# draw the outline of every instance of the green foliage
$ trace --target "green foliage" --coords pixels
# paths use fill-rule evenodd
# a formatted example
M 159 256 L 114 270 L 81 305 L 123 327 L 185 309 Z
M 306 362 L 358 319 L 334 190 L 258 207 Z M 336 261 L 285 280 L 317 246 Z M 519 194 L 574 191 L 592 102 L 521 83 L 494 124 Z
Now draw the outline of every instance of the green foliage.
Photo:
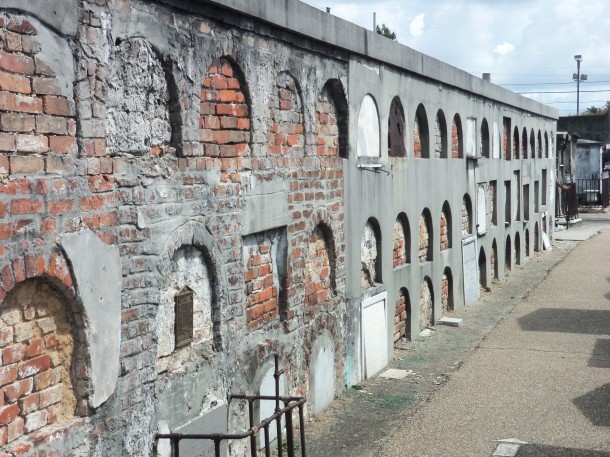
M 377 25 L 376 28 L 376 33 L 380 34 L 381 35 L 394 41 L 396 41 L 397 37 L 395 32 L 389 28 L 384 24 L 380 25 L 382 26 Z
M 606 102 L 605 106 L 601 107 L 589 106 L 585 111 L 580 114 L 583 115 L 602 115 L 607 114 L 610 108 L 610 101 Z

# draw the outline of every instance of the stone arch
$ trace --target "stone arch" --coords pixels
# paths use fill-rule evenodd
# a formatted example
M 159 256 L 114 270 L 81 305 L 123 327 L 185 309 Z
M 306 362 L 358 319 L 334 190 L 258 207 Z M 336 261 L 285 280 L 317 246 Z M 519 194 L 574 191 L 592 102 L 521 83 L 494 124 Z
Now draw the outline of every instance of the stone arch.
M 461 119 L 459 114 L 455 114 L 452 124 L 452 129 L 451 158 L 463 158 L 463 139 Z
M 436 116 L 435 121 L 435 133 L 434 150 L 435 158 L 448 158 L 447 147 L 447 126 L 445 116 L 442 110 L 439 109 Z
M 336 79 L 329 79 L 325 84 L 320 94 L 316 107 L 316 126 L 318 137 L 318 143 L 316 151 L 318 156 L 337 156 L 337 151 L 340 158 L 348 158 L 348 115 L 349 111 L 344 89 L 340 80 Z
M 358 158 L 376 158 L 380 157 L 380 128 L 378 111 L 376 103 L 373 97 L 369 93 L 363 97 L 358 113 L 357 134 L 357 154 Z
M 172 131 L 181 132 L 180 126 L 171 125 L 177 121 L 181 122 L 179 114 L 172 113 L 172 109 L 178 101 L 170 99 L 170 88 L 165 69 L 157 54 L 145 38 L 137 37 L 119 41 L 112 51 L 110 70 L 106 80 L 108 89 L 105 120 L 107 144 L 110 153 L 119 154 L 142 155 L 146 154 L 157 155 L 170 152 L 170 144 L 176 145 L 179 141 L 172 137 Z M 174 86 L 174 96 L 176 91 Z
M 505 272 L 507 273 L 511 271 L 512 263 L 512 248 L 510 235 L 507 235 L 506 239 L 505 248 Z
M 273 156 L 294 157 L 303 157 L 305 145 L 304 124 L 304 108 L 301 89 L 296 79 L 288 71 L 281 71 L 275 79 L 269 103 L 268 148 L 268 153 Z
M 528 158 L 528 149 L 527 132 L 526 127 L 523 127 L 522 133 L 521 152 L 521 158 L 526 159 Z
M 310 233 L 307 243 L 305 262 L 305 274 L 304 278 L 305 288 L 305 301 L 306 305 L 313 305 L 326 302 L 330 298 L 336 295 L 336 256 L 334 240 L 332 231 L 328 225 L 324 222 L 320 222 Z
M 521 264 L 521 251 L 520 236 L 518 232 L 515 234 L 514 249 L 514 262 L 515 266 Z
M 361 244 L 361 280 L 362 288 L 365 289 L 372 287 L 382 282 L 381 259 L 381 233 L 379 225 L 375 218 L 370 218 L 367 222 L 364 229 Z
M 426 111 L 423 104 L 420 104 L 416 111 L 413 130 L 414 158 L 430 158 L 429 139 L 429 131 Z
M 420 331 L 429 326 L 434 325 L 434 303 L 433 286 L 431 280 L 428 276 L 425 276 L 420 289 L 420 299 L 419 303 L 420 319 Z
M 419 219 L 418 257 L 420 262 L 433 261 L 433 231 L 431 215 L 428 208 L 424 208 Z
M 490 157 L 490 133 L 488 123 L 484 117 L 481 123 L 480 140 L 481 156 L 488 158 Z
M 220 272 L 223 256 L 206 226 L 199 222 L 191 221 L 175 229 L 169 237 L 161 251 L 157 267 L 159 283 L 164 291 L 156 318 L 158 333 L 158 356 L 163 357 L 171 355 L 176 348 L 172 332 L 174 321 L 174 295 L 186 285 L 194 290 L 195 298 L 194 304 L 200 311 L 198 323 L 208 327 L 197 330 L 194 321 L 194 343 L 209 343 L 218 352 L 222 347 L 220 328 L 220 310 L 226 296 L 224 277 Z M 196 281 L 197 285 L 194 289 L 189 283 Z M 184 271 L 191 268 L 197 271 Z
M 219 157 L 226 158 L 246 156 L 250 154 L 251 125 L 250 118 L 250 104 L 245 78 L 239 66 L 226 55 L 213 61 L 208 68 L 202 83 L 200 99 L 200 140 L 203 144 L 204 155 L 208 157 Z
M 399 290 L 399 292 L 395 307 L 394 324 L 394 342 L 397 342 L 401 338 L 406 338 L 407 340 L 411 340 L 411 307 L 408 289 L 404 287 Z
M 450 206 L 448 201 L 445 201 L 442 207 L 440 221 L 440 249 L 441 251 L 452 248 L 452 219 Z
M 487 263 L 485 251 L 483 246 L 481 246 L 479 254 L 478 262 L 479 276 L 479 282 L 481 287 L 487 288 L 488 284 L 487 273 Z
M 531 255 L 530 248 L 530 241 L 529 230 L 527 229 L 526 228 L 524 233 L 525 251 L 525 256 L 528 257 Z
M 549 150 L 549 141 L 548 132 L 545 131 L 544 136 L 544 156 L 545 158 L 549 158 L 550 157 Z
M 512 139 L 512 144 L 513 158 L 516 159 L 523 158 L 519 156 L 521 151 L 520 146 L 520 140 L 519 127 L 515 126 Z
M 411 240 L 410 229 L 408 219 L 405 213 L 401 212 L 397 217 L 393 227 L 393 267 L 396 268 L 400 266 L 411 262 Z
M 540 239 L 539 227 L 538 222 L 536 222 L 534 228 L 534 251 L 538 252 L 540 249 L 540 244 L 539 237 Z
M 453 279 L 451 269 L 447 266 L 444 270 L 443 275 L 441 281 L 441 301 L 442 315 L 448 312 L 454 310 L 454 302 L 453 283 Z
M 462 224 L 461 223 L 462 231 L 462 238 L 472 234 L 473 223 L 472 216 L 473 214 L 472 209 L 472 205 L 470 197 L 468 193 L 463 195 L 461 211 L 462 220 L 461 218 Z
M 542 135 L 541 130 L 538 130 L 537 139 L 537 156 L 538 158 L 542 158 L 543 157 L 542 140 Z
M 533 128 L 531 128 L 529 137 L 530 143 L 530 158 L 535 158 L 536 156 L 536 139 L 535 132 Z
M 406 129 L 405 116 L 403 107 L 399 97 L 395 96 L 391 103 L 388 121 L 388 153 L 389 157 L 406 157 L 406 148 L 405 143 Z
M 497 243 L 495 238 L 494 238 L 492 243 L 490 263 L 490 266 L 492 270 L 492 278 L 495 279 L 499 279 L 499 273 L 498 256 Z

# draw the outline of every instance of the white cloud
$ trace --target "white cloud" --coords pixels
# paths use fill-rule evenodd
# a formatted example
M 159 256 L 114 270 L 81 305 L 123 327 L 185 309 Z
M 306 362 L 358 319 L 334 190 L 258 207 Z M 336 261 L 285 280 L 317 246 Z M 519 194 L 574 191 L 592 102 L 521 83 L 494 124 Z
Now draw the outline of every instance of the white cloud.
M 508 54 L 513 52 L 515 48 L 513 44 L 506 42 L 496 46 L 493 51 L 494 52 L 502 56 L 504 56 Z
M 424 28 L 425 27 L 424 20 L 424 13 L 422 13 L 415 16 L 415 17 L 411 22 L 409 27 L 409 31 L 412 36 L 419 36 L 423 34 Z

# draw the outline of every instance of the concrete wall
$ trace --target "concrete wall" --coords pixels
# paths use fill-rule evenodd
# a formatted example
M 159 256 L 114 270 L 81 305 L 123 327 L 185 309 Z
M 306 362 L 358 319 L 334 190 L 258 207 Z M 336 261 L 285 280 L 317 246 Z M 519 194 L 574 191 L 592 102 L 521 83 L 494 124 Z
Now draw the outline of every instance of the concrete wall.
M 0 303 L 2 363 L 0 367 L 0 447 L 4 453 L 24 455 L 154 455 L 156 430 L 240 431 L 247 429 L 247 406 L 229 399 L 232 393 L 257 394 L 274 354 L 279 354 L 287 394 L 308 396 L 308 414 L 319 413 L 335 395 L 367 374 L 361 333 L 365 327 L 388 356 L 396 338 L 417 338 L 422 326 L 435 322 L 445 312 L 465 306 L 461 240 L 476 236 L 476 263 L 481 249 L 497 260 L 497 277 L 503 279 L 517 259 L 527 261 L 523 245 L 541 246 L 524 235 L 540 234 L 543 215 L 554 217 L 550 199 L 534 201 L 545 168 L 551 189 L 557 112 L 294 0 L 259 2 L 233 0 L 220 2 L 68 1 L 7 2 L 0 14 Z M 176 296 L 185 290 L 193 293 L 192 337 L 176 345 Z M 385 325 L 366 325 L 362 313 L 377 317 L 385 312 Z M 511 220 L 504 221 L 506 189 L 511 189 Z M 240 456 L 246 443 L 234 442 L 226 450 Z M 485 189 L 482 206 L 477 206 L 477 188 Z M 389 155 L 388 137 L 401 144 Z M 481 264 L 489 279 L 493 266 Z

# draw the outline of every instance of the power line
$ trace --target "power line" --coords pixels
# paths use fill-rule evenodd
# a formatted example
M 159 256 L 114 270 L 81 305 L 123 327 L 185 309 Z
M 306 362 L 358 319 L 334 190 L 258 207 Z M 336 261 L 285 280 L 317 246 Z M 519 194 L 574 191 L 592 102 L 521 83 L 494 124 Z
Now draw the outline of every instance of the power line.
M 565 93 L 576 93 L 577 91 L 573 90 L 575 91 L 534 91 L 522 92 L 518 92 L 516 93 L 520 95 L 529 94 L 553 94 L 558 93 L 556 94 Z M 610 89 L 606 90 L 580 90 L 580 93 L 591 93 L 610 92 Z
M 576 83 L 574 81 L 570 82 L 545 82 L 523 83 L 497 83 L 497 85 L 504 86 L 524 86 L 547 85 L 567 85 Z M 610 81 L 581 81 L 581 84 L 585 84 L 588 85 L 593 84 L 610 83 Z

